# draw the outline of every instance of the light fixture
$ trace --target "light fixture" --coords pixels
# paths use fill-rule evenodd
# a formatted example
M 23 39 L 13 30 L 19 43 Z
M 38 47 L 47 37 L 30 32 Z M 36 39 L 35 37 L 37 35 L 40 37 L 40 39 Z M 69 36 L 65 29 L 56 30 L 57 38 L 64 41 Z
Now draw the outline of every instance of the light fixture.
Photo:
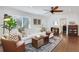
M 55 21 L 54 25 L 58 25 L 58 23 L 59 22 Z

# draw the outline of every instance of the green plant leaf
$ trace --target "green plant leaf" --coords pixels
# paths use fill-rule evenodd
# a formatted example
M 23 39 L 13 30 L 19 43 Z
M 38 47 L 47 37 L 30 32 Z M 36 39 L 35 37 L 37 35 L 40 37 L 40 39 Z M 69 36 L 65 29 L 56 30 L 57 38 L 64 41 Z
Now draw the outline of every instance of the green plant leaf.
M 15 19 L 14 19 L 11 17 L 7 19 L 9 19 L 10 20 L 5 19 L 8 21 L 5 21 L 6 30 L 7 28 L 10 32 L 13 28 L 15 28 L 17 24 L 16 23 Z

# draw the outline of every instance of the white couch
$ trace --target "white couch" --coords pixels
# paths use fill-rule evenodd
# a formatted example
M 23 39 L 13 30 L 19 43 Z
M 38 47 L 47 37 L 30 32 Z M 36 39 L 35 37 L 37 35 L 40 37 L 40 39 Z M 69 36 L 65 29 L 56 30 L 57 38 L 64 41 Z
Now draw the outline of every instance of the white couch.
M 46 32 L 40 32 L 38 33 L 27 35 L 27 37 L 23 37 L 21 38 L 23 42 L 24 40 L 25 44 L 32 43 L 32 37 L 39 35 L 46 35 Z

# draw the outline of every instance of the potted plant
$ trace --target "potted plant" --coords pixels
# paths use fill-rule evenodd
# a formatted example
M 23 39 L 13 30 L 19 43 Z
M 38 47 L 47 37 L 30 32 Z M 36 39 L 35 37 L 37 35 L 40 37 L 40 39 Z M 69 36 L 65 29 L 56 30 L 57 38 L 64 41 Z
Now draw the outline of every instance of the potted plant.
M 9 34 L 10 36 L 10 31 L 14 28 L 15 28 L 17 24 L 16 23 L 15 19 L 10 16 L 8 16 L 5 20 L 4 18 L 5 25 L 4 25 L 7 30 L 8 28 Z

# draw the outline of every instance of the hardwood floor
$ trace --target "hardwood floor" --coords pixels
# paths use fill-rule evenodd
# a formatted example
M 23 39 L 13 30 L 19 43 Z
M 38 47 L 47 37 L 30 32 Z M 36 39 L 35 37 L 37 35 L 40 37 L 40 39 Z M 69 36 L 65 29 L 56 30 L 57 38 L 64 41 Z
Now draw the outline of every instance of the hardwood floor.
M 54 50 L 56 52 L 79 52 L 79 37 L 71 37 L 63 36 L 63 39 Z
M 71 37 L 63 36 L 63 39 L 54 50 L 54 52 L 79 52 L 79 37 Z M 4 51 L 3 50 L 1 46 L 0 47 L 0 52 Z

